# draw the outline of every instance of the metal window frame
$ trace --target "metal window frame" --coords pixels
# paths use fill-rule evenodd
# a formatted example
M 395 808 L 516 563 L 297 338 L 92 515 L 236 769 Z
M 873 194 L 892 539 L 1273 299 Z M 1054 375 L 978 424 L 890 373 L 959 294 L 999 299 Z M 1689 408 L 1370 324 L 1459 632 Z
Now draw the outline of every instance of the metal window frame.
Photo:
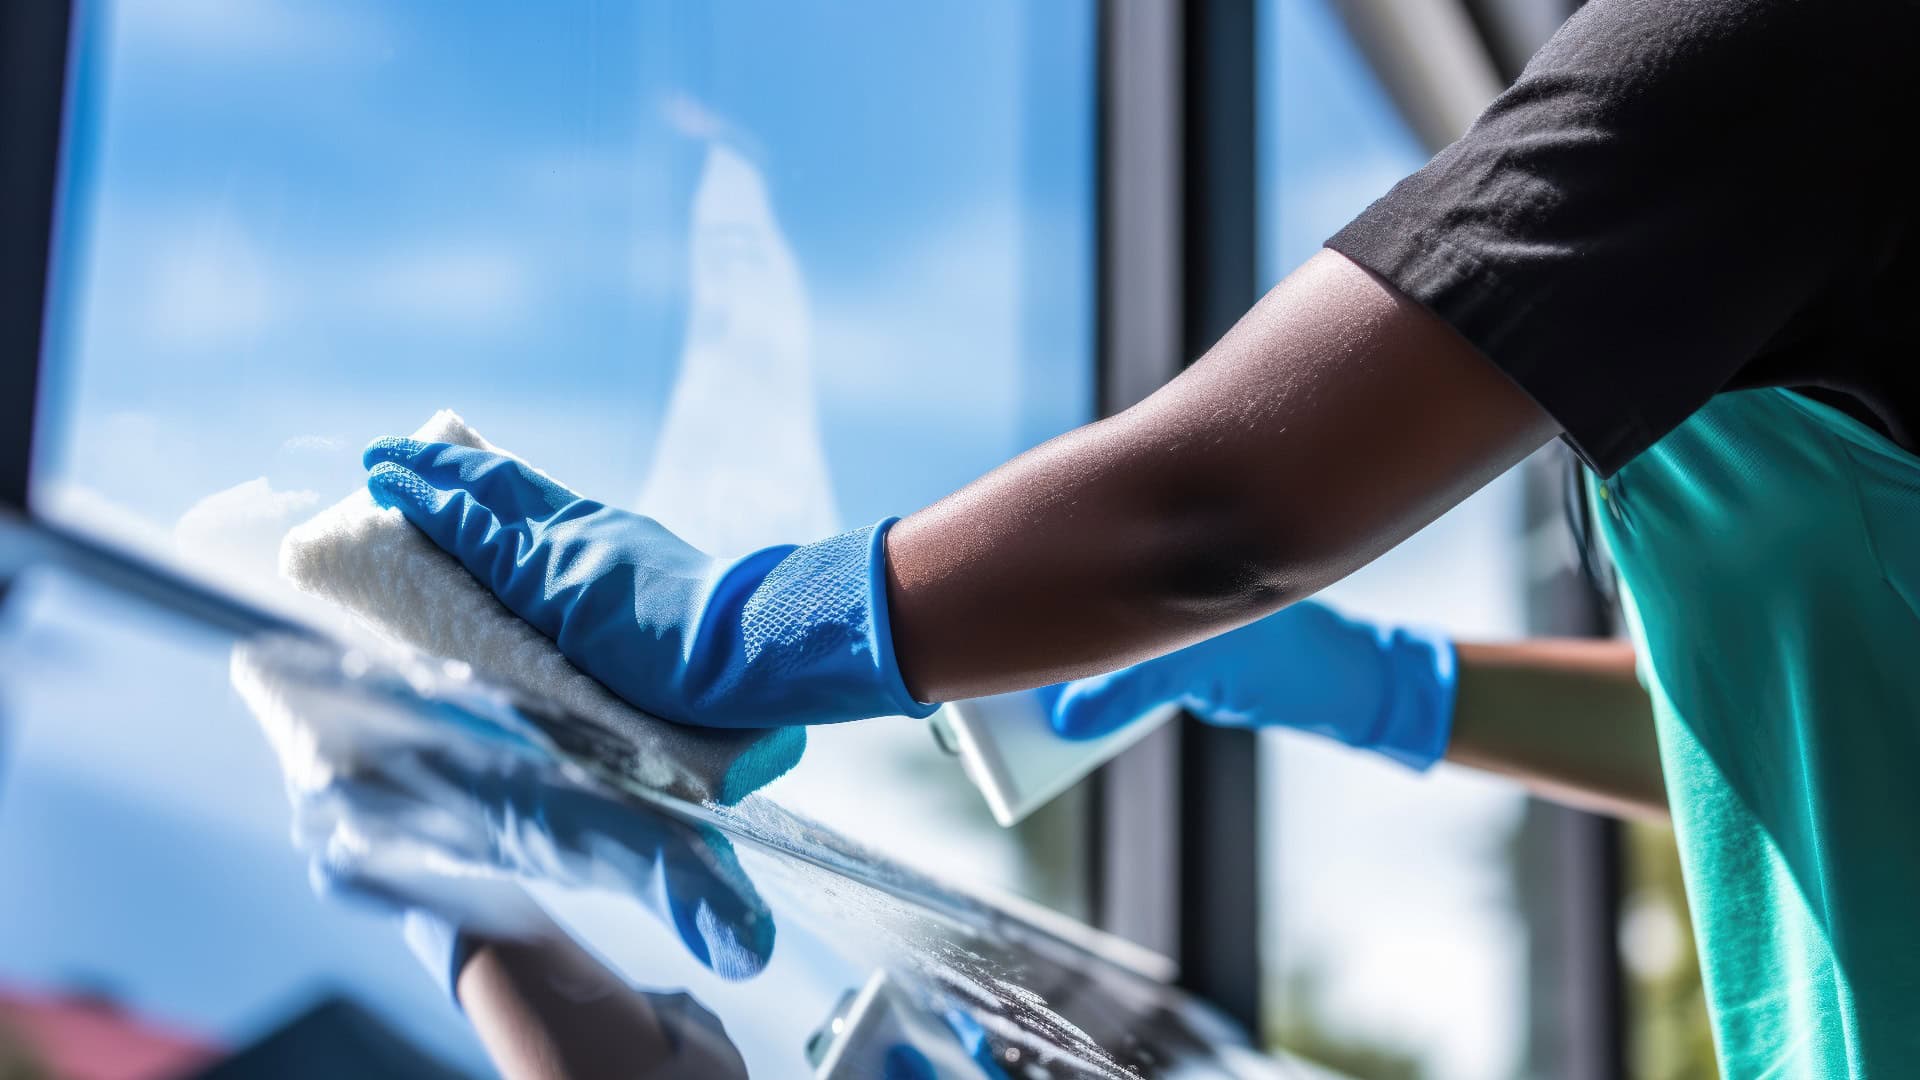
M 1101 411 L 1111 415 L 1150 394 L 1217 339 L 1255 300 L 1257 19 L 1254 0 L 1113 0 L 1100 6 L 1099 375 Z M 1096 923 L 1175 959 L 1182 984 L 1218 1004 L 1256 1036 L 1261 1029 L 1259 772 L 1252 735 L 1206 728 L 1189 720 L 1146 739 L 1093 778 L 1091 892 Z M 1528 1055 L 1547 1074 L 1602 1080 L 1625 1075 L 1625 1038 L 1617 934 L 1620 881 L 1618 826 L 1609 820 L 1536 803 L 1529 810 L 1550 854 L 1551 890 L 1529 978 L 1539 1001 Z M 1443 22 L 1459 52 L 1435 57 L 1430 36 L 1409 30 L 1399 0 L 1333 0 L 1410 125 L 1434 151 L 1452 139 L 1580 0 L 1469 0 L 1421 5 L 1424 26 Z M 1595 633 L 1595 598 L 1548 568 L 1529 564 L 1530 630 L 1542 633 Z M 1536 463 L 1528 474 L 1528 533 L 1559 499 L 1543 493 Z
M 1097 112 L 1096 353 L 1099 411 L 1110 416 L 1141 400 L 1178 373 L 1183 353 L 1179 267 L 1182 245 L 1180 149 L 1184 122 L 1180 108 L 1180 18 L 1172 3 L 1122 1 L 1098 4 Z M 1178 822 L 1180 727 L 1167 724 L 1106 765 L 1091 778 L 1092 802 L 1088 892 L 1093 923 L 1173 959 L 1178 956 Z
M 1183 358 L 1196 359 L 1227 333 L 1258 299 L 1257 24 L 1255 0 L 1187 0 L 1183 30 L 1184 148 Z M 1209 999 L 1258 1038 L 1262 1029 L 1261 890 L 1260 754 L 1255 732 L 1203 725 L 1187 717 L 1182 740 L 1180 940 L 1178 955 L 1183 986 Z
M 1532 913 L 1538 931 L 1529 950 L 1529 979 L 1537 1000 L 1554 1001 L 1556 1009 L 1535 1009 L 1529 1032 L 1528 1062 L 1542 1074 L 1577 1080 L 1620 1080 L 1627 1075 L 1626 982 L 1617 941 L 1623 892 L 1622 825 L 1616 820 L 1537 800 L 1529 800 L 1521 844 L 1536 866 L 1547 871 L 1548 884 Z M 1528 630 L 1541 636 L 1606 637 L 1612 632 L 1606 603 L 1586 577 L 1564 518 L 1568 449 L 1552 445 L 1523 463 L 1523 534 L 1526 538 Z M 1555 536 L 1561 543 L 1535 542 Z
M 1098 362 L 1101 412 L 1111 415 L 1146 397 L 1209 347 L 1253 304 L 1257 287 L 1254 0 L 1114 0 L 1099 6 Z M 1105 767 L 1094 779 L 1089 893 L 1096 924 L 1175 959 L 1181 985 L 1209 1000 L 1255 1035 L 1261 1030 L 1258 754 L 1253 734 L 1202 726 L 1189 719 L 1163 728 Z
M 1497 71 L 1503 85 L 1518 77 L 1530 57 L 1585 0 L 1459 0 Z
M 25 0 L 0 5 L 0 148 L 0 289 L 0 508 L 24 513 L 27 507 L 56 197 L 71 9 L 66 0 Z
M 1525 1064 L 1529 1072 L 1578 1080 L 1616 1080 L 1627 1075 L 1626 983 L 1617 942 L 1623 887 L 1622 829 L 1618 821 L 1538 800 L 1529 800 L 1519 851 L 1544 878 L 1539 894 L 1529 897 L 1529 983 L 1536 1003 L 1530 1021 Z M 1577 8 L 1583 0 L 1456 0 L 1449 22 L 1470 31 L 1453 42 L 1453 58 L 1434 56 L 1435 32 L 1407 34 L 1405 16 L 1419 7 L 1396 6 L 1396 0 L 1338 0 L 1375 66 L 1424 69 L 1407 84 L 1388 88 L 1432 151 L 1458 136 L 1479 107 L 1470 96 L 1455 103 L 1469 107 L 1467 115 L 1437 116 L 1430 103 L 1441 96 L 1421 91 L 1454 72 L 1480 68 L 1482 77 L 1465 81 L 1483 101 L 1518 76 L 1531 56 Z M 1611 632 L 1606 605 L 1563 545 L 1539 541 L 1568 535 L 1563 517 L 1566 449 L 1553 446 L 1522 465 L 1528 631 L 1542 636 L 1606 636 Z M 1391 27 L 1397 16 L 1403 24 L 1398 34 Z M 1429 54 L 1418 56 L 1423 39 Z
M 1543 889 L 1529 897 L 1529 983 L 1534 1000 L 1525 1050 L 1528 1074 L 1607 1080 L 1627 1075 L 1624 988 L 1617 938 L 1621 892 L 1620 827 L 1616 821 L 1531 799 L 1519 850 L 1541 874 Z M 1529 57 L 1580 4 L 1581 0 L 1454 0 L 1410 5 L 1399 0 L 1332 0 L 1399 111 L 1431 152 L 1459 136 L 1486 102 L 1521 71 Z M 1533 541 L 1566 535 L 1561 516 L 1562 451 L 1557 448 L 1538 454 L 1523 467 L 1528 630 L 1533 634 L 1591 636 L 1607 633 L 1603 603 L 1580 574 L 1576 561 L 1553 558 L 1556 545 Z
M 75 14 L 71 0 L 23 0 L 0 4 L 0 542 L 0 603 L 18 571 L 33 564 L 57 564 L 205 624 L 240 634 L 266 632 L 308 636 L 310 630 L 65 527 L 31 518 L 32 462 L 49 319 L 66 107 Z

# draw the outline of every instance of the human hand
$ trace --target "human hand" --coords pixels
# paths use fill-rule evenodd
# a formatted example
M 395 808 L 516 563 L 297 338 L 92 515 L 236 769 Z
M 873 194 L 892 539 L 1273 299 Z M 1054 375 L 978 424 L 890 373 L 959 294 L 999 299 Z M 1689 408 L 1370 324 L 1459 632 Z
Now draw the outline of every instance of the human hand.
M 1413 628 L 1381 626 L 1346 617 L 1309 600 L 1295 604 L 1255 622 L 1156 659 L 1068 684 L 1059 690 L 1053 709 L 1054 730 L 1069 738 L 1092 738 L 1109 732 L 1165 704 L 1178 704 L 1205 722 L 1232 727 L 1282 726 L 1323 735 L 1355 747 L 1370 749 L 1418 770 L 1428 768 L 1444 755 L 1451 730 L 1456 666 L 1452 643 L 1437 634 Z
M 374 500 L 399 511 L 492 590 L 508 608 L 551 638 L 570 660 L 632 704 L 673 721 L 719 727 L 759 727 L 830 722 L 893 714 L 928 716 L 933 708 L 911 698 L 894 659 L 886 606 L 884 535 L 891 521 L 806 546 L 774 546 L 729 562 L 708 557 L 650 518 L 585 500 L 513 457 L 455 445 L 389 437 L 373 443 L 363 455 Z

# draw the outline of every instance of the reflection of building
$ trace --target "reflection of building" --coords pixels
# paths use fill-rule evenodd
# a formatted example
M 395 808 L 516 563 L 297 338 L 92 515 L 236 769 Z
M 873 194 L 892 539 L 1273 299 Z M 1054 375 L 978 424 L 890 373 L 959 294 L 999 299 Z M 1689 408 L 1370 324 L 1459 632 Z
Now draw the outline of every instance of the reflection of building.
M 636 509 L 671 523 L 691 544 L 716 555 L 737 554 L 770 544 L 818 538 L 835 531 L 836 513 L 819 426 L 813 379 L 811 319 L 799 266 L 775 218 L 763 177 L 740 153 L 716 141 L 710 148 L 693 201 L 690 244 L 691 309 L 679 373 Z
M 193 1074 L 216 1058 L 219 1052 L 203 1041 L 144 1020 L 103 997 L 8 991 L 0 992 L 0 1077 L 79 1076 L 109 1080 L 148 1076 Z

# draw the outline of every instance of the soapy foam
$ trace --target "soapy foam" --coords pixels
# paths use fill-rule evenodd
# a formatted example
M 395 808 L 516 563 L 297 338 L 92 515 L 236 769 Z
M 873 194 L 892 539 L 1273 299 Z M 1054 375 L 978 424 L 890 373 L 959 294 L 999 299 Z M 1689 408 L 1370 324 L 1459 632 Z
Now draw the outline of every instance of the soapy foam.
M 730 834 L 788 857 L 754 860 L 751 871 L 757 883 L 778 890 L 791 904 L 780 908 L 781 918 L 794 919 L 802 906 L 812 918 L 843 923 L 843 931 L 822 934 L 862 953 L 930 1002 L 955 1005 L 1027 1060 L 1044 1063 L 1052 1075 L 1128 1080 L 1141 1074 L 1122 1063 L 1037 994 L 1008 976 L 1015 975 L 1085 982 L 1039 953 L 1006 940 L 1018 920 L 867 850 L 854 841 L 759 797 L 716 812 L 715 823 Z M 1045 935 L 1027 928 L 1028 946 L 1039 945 Z
M 623 766 L 637 784 L 681 798 L 730 804 L 785 773 L 799 760 L 806 741 L 800 728 L 748 733 L 674 725 L 634 709 L 570 663 L 548 638 L 503 607 L 488 590 L 395 510 L 379 507 L 363 487 L 287 534 L 280 551 L 280 573 L 298 589 L 344 608 L 384 640 L 468 664 L 477 674 L 562 709 L 614 735 L 624 748 Z M 442 410 L 412 435 L 423 442 L 446 442 L 503 454 L 450 410 Z

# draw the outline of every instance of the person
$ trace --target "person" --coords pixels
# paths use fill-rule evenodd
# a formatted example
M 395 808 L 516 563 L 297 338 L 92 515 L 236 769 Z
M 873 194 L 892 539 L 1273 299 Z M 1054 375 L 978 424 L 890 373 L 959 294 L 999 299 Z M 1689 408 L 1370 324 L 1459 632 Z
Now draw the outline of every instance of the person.
M 682 723 L 749 727 L 929 713 L 931 703 L 1064 682 L 1053 720 L 1067 736 L 1111 730 L 1157 702 L 1176 701 L 1213 724 L 1306 728 L 1423 770 L 1443 758 L 1515 776 L 1548 794 L 1624 811 L 1672 812 L 1722 1069 L 1728 1077 L 1896 1076 L 1920 1058 L 1919 860 L 1905 834 L 1920 812 L 1919 758 L 1920 382 L 1913 362 L 1915 243 L 1903 131 L 1914 114 L 1920 6 L 1871 0 L 1593 0 L 1580 9 L 1470 130 L 1329 240 L 1184 373 L 1142 403 L 1034 449 L 930 507 L 840 537 L 715 561 L 651 519 L 584 499 L 510 460 L 456 447 L 384 438 L 367 450 L 368 483 L 590 673 L 636 705 Z M 1597 536 L 1613 563 L 1630 642 L 1452 643 L 1437 633 L 1347 620 L 1307 598 L 1378 556 L 1556 436 L 1584 459 Z

